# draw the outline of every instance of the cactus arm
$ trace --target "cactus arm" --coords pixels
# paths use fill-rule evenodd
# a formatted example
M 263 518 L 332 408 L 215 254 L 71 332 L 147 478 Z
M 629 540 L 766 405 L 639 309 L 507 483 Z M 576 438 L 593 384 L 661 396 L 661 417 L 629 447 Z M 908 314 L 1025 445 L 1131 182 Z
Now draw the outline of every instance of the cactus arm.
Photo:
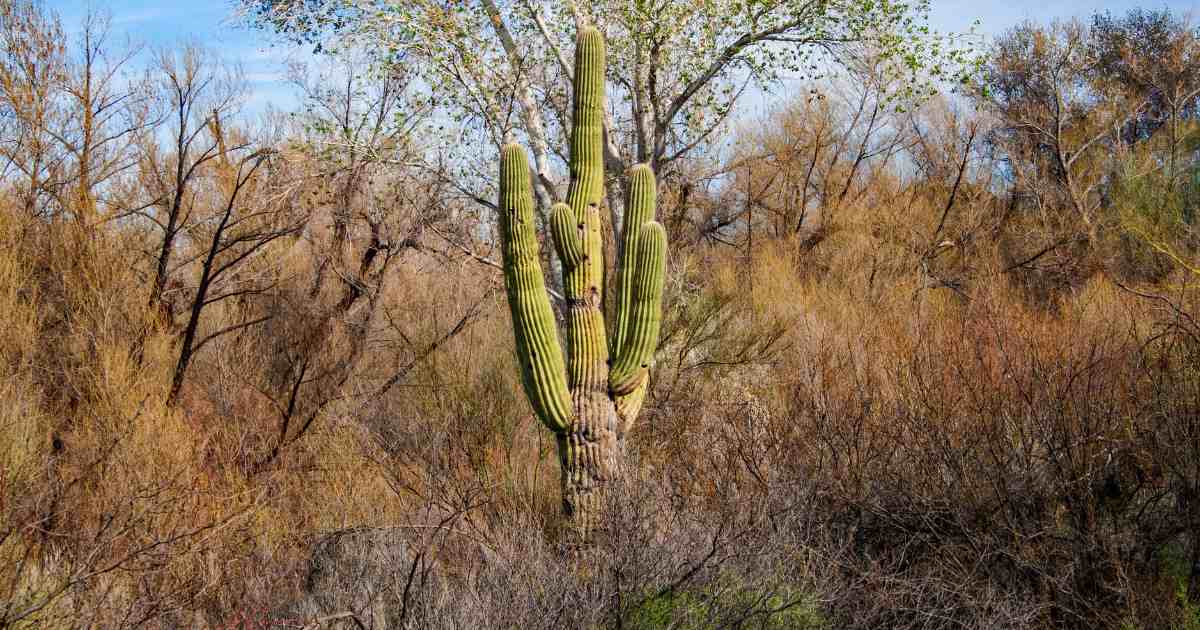
M 582 258 L 581 273 L 565 282 L 569 297 L 582 298 L 590 294 L 599 298 L 603 293 L 604 266 L 600 220 L 600 208 L 604 197 L 603 130 L 602 110 L 604 98 L 605 46 L 601 33 L 593 27 L 585 27 L 579 32 L 575 61 L 574 102 L 569 161 L 570 181 L 566 200 L 581 228 Z
M 619 362 L 626 351 L 627 338 L 632 305 L 635 243 L 638 232 L 643 224 L 655 219 L 656 193 L 656 184 L 654 174 L 648 165 L 640 164 L 630 169 L 629 175 L 630 179 L 625 218 L 618 264 L 616 319 L 611 347 L 611 353 Z
M 567 388 L 565 366 L 557 334 L 555 319 L 546 292 L 539 257 L 539 249 L 534 227 L 532 191 L 527 158 L 521 146 L 511 144 L 503 147 L 501 158 L 500 219 L 504 274 L 524 387 L 537 416 L 549 429 L 557 433 L 565 431 L 571 424 L 571 399 Z
M 566 270 L 576 268 L 582 260 L 583 252 L 583 244 L 578 232 L 579 228 L 575 214 L 567 204 L 559 203 L 554 205 L 551 215 L 551 230 L 558 255 Z
M 630 181 L 626 206 L 625 228 L 622 235 L 618 272 L 618 292 L 616 310 L 616 322 L 611 351 L 616 358 L 616 364 L 625 364 L 629 359 L 628 354 L 632 351 L 628 340 L 629 324 L 633 310 L 633 293 L 636 245 L 635 239 L 644 223 L 654 220 L 656 205 L 656 183 L 653 171 L 648 165 L 640 164 L 631 169 L 629 175 Z M 639 377 L 633 390 L 627 393 L 615 395 L 616 410 L 621 420 L 621 435 L 628 432 L 639 413 L 647 391 L 647 379 Z M 628 388 L 628 384 L 618 383 L 619 388 Z M 638 370 L 637 374 L 644 374 L 644 370 Z
M 656 347 L 661 323 L 661 308 L 665 269 L 666 235 L 661 225 L 651 220 L 639 227 L 634 244 L 632 293 L 628 316 L 629 320 L 625 345 L 613 366 L 610 375 L 610 390 L 617 396 L 629 394 L 643 381 Z

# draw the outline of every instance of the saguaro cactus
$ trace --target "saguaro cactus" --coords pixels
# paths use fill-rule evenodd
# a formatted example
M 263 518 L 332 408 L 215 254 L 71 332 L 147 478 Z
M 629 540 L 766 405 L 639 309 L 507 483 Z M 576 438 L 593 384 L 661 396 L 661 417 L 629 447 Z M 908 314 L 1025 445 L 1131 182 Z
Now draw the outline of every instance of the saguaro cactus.
M 592 27 L 579 32 L 575 56 L 573 124 L 571 138 L 567 202 L 552 206 L 551 232 L 562 266 L 565 301 L 565 361 L 540 265 L 528 161 L 524 150 L 517 144 L 504 145 L 501 156 L 500 219 L 506 285 L 525 391 L 540 421 L 556 435 L 562 474 L 563 512 L 586 531 L 592 528 L 603 487 L 613 477 L 623 453 L 624 436 L 640 409 L 647 387 L 647 372 L 659 334 L 666 247 L 665 231 L 655 220 L 655 177 L 649 166 L 639 164 L 630 170 L 629 192 L 618 265 L 615 321 L 607 328 L 604 312 L 604 261 L 601 225 L 605 195 L 602 151 L 605 47 L 602 35 Z

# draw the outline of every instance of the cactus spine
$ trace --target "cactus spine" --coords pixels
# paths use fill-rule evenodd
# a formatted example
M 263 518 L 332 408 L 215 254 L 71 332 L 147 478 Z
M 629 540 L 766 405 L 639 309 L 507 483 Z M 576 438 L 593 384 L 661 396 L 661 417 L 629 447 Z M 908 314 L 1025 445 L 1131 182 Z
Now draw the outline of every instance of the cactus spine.
M 603 487 L 614 476 L 623 453 L 624 436 L 641 407 L 647 385 L 647 373 L 659 334 L 666 247 L 665 231 L 655 220 L 655 177 L 646 164 L 631 168 L 624 230 L 621 239 L 615 319 L 610 330 L 604 314 L 604 262 L 601 223 L 604 201 L 603 120 L 605 45 L 601 33 L 588 26 L 579 32 L 575 56 L 573 125 L 570 140 L 570 182 L 566 202 L 554 204 L 549 222 L 557 254 L 562 262 L 565 309 L 566 361 L 561 349 L 556 324 L 544 285 L 534 224 L 533 201 L 527 157 L 522 147 L 510 143 L 501 150 L 500 219 L 505 279 L 525 391 L 540 421 L 556 434 L 561 468 L 564 512 L 585 532 L 593 527 Z

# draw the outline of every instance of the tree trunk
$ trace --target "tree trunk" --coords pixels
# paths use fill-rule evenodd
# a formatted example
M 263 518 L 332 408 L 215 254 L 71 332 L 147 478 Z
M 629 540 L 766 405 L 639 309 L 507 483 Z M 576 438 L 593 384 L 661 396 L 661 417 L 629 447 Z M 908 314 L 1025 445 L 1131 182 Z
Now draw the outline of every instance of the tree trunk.
M 604 400 L 589 406 L 588 412 L 577 415 L 577 421 L 567 433 L 559 434 L 557 441 L 561 470 L 561 488 L 564 514 L 573 521 L 574 526 L 585 532 L 593 531 L 599 519 L 605 487 L 615 478 L 624 455 L 623 441 L 618 435 L 618 418 L 614 404 L 604 394 Z
M 603 310 L 603 256 L 595 256 L 569 271 L 565 284 L 569 296 L 566 318 L 569 353 L 567 364 L 567 373 L 574 419 L 558 439 L 562 479 L 563 513 L 584 533 L 591 531 L 597 522 L 603 490 L 615 473 L 620 455 L 619 424 L 615 404 L 609 393 L 609 354 Z M 599 212 L 594 206 L 588 213 L 583 232 L 590 237 L 590 251 L 600 250 Z

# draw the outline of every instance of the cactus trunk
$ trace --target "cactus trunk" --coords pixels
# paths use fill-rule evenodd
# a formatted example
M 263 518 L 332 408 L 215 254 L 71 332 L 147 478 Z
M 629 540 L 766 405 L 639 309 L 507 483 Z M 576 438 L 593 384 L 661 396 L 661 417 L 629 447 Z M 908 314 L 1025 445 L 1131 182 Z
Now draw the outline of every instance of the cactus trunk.
M 665 232 L 654 220 L 655 190 L 654 174 L 643 164 L 630 170 L 631 183 L 618 272 L 618 296 L 611 345 L 603 306 L 605 267 L 601 222 L 604 216 L 605 176 L 603 165 L 604 40 L 596 29 L 585 28 L 579 33 L 575 63 L 573 124 L 570 141 L 570 182 L 566 202 L 553 206 L 550 225 L 563 273 L 566 356 L 565 362 L 540 266 L 527 157 L 519 145 L 506 145 L 501 152 L 500 220 L 506 284 L 525 391 L 538 418 L 556 435 L 562 473 L 563 512 L 585 533 L 595 528 L 605 488 L 619 470 L 624 453 L 623 440 L 644 399 L 650 364 L 658 338 L 666 245 Z

